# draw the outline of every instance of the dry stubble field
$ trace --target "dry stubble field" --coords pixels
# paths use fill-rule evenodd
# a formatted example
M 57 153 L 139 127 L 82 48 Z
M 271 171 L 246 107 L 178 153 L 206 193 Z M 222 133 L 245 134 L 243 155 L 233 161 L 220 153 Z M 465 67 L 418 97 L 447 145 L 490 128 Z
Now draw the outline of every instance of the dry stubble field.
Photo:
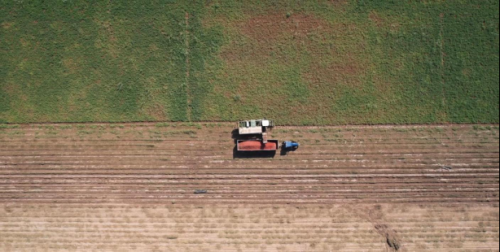
M 104 124 L 5 126 L 0 129 L 0 251 L 323 251 L 484 251 L 499 251 L 499 126 L 456 126 L 280 127 L 272 133 L 277 140 L 293 139 L 302 143 L 302 149 L 286 156 L 277 155 L 274 159 L 233 159 L 232 124 Z M 208 195 L 194 195 L 196 189 L 208 190 Z

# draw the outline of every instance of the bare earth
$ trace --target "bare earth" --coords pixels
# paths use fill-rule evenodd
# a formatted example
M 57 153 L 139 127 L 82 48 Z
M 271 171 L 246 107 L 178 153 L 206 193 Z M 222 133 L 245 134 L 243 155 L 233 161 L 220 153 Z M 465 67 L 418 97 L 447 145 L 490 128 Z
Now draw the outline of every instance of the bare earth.
M 0 129 L 0 251 L 263 251 L 268 252 L 281 251 L 357 251 L 462 251 L 499 251 L 499 126 L 439 126 L 279 127 L 273 133 L 275 139 L 300 141 L 301 149 L 282 157 L 279 152 L 274 158 L 234 158 L 231 134 L 234 125 L 213 123 L 195 125 L 171 124 L 167 125 L 139 124 L 32 125 Z M 208 194 L 194 194 L 194 190 L 206 190 Z

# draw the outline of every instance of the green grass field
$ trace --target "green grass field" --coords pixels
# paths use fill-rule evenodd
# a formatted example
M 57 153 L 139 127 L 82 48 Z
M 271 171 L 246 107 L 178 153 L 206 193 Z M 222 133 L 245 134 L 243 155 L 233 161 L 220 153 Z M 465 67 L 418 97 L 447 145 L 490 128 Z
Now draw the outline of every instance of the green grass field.
M 306 125 L 435 123 L 499 123 L 499 0 L 411 1 L 329 0 L 307 1 L 285 0 L 210 0 L 94 1 L 72 0 L 0 0 L 0 123 L 53 122 L 194 121 L 233 121 L 242 119 L 266 117 L 275 119 L 279 124 Z

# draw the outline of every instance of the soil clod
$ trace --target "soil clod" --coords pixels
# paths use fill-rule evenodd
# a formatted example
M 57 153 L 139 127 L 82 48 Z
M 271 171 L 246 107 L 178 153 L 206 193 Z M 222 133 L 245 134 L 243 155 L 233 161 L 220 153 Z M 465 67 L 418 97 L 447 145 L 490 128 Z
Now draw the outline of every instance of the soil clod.
M 206 194 L 209 192 L 206 190 L 195 190 L 194 194 Z
M 401 246 L 398 240 L 393 237 L 389 234 L 387 236 L 387 242 L 388 246 L 396 251 L 399 251 L 401 247 Z
M 449 166 L 445 166 L 441 168 L 444 170 L 449 171 L 453 170 L 453 168 Z

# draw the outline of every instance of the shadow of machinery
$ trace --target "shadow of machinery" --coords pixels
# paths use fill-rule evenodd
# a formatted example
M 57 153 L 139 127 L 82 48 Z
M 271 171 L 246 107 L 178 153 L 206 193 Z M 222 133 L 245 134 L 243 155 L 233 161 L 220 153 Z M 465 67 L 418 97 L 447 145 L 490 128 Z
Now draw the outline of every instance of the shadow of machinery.
M 282 146 L 280 152 L 280 156 L 286 156 L 288 154 L 289 150 L 288 150 Z
M 234 129 L 231 133 L 231 137 L 234 141 L 235 146 L 236 145 L 238 140 L 238 138 L 239 140 L 241 136 L 239 135 L 239 131 L 238 129 Z

